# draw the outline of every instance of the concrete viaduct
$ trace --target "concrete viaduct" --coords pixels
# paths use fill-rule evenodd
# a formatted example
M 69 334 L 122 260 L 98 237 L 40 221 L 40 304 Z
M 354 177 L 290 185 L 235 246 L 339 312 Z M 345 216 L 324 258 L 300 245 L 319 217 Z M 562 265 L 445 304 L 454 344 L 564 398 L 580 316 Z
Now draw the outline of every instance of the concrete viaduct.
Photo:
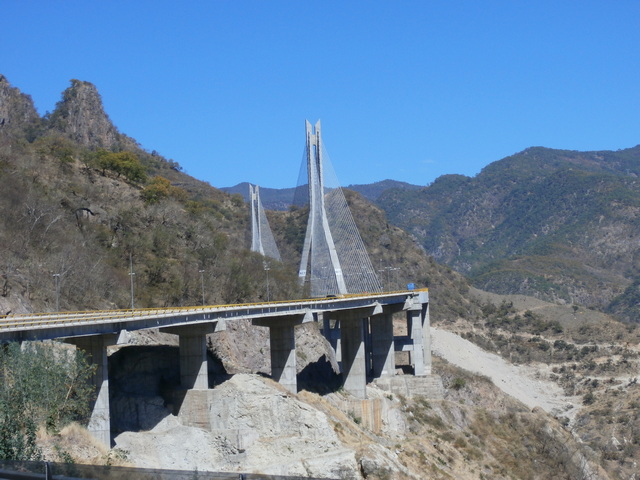
M 272 378 L 293 393 L 297 393 L 295 342 L 294 330 L 296 326 L 312 321 L 321 322 L 323 333 L 333 346 L 341 365 L 344 389 L 359 399 L 366 398 L 367 377 L 382 378 L 395 376 L 395 351 L 408 351 L 416 376 L 431 375 L 431 353 L 428 291 L 423 289 L 409 291 L 375 294 L 346 295 L 333 298 L 236 305 L 82 312 L 72 312 L 16 315 L 0 317 L 0 342 L 61 339 L 85 351 L 97 368 L 93 379 L 97 395 L 88 429 L 107 446 L 111 445 L 107 347 L 115 343 L 120 332 L 156 328 L 179 336 L 181 389 L 208 390 L 206 335 L 225 329 L 226 322 L 249 318 L 255 326 L 269 327 L 270 337 Z M 392 315 L 399 312 L 405 312 L 408 334 L 402 337 L 394 336 Z

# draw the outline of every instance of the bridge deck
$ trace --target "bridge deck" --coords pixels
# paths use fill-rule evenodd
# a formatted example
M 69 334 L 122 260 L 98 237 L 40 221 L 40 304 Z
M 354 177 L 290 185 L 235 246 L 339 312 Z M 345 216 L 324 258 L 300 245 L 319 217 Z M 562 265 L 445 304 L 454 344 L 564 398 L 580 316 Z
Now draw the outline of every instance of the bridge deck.
M 320 312 L 337 311 L 370 307 L 403 304 L 412 297 L 421 296 L 427 301 L 428 289 L 368 294 L 343 295 L 335 298 L 307 299 L 245 304 L 117 310 L 23 314 L 0 316 L 0 342 L 51 339 L 55 338 L 117 333 L 123 330 L 132 330 L 212 323 L 231 320 L 261 318 L 278 317 L 293 315 L 315 314 Z

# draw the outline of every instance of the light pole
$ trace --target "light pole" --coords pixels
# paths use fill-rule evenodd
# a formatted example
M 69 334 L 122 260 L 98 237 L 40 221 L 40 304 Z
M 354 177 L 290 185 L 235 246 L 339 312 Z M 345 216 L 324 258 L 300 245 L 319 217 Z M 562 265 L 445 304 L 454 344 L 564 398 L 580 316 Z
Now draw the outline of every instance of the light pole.
M 132 259 L 132 255 L 130 252 L 130 270 L 129 274 L 130 278 L 131 298 L 131 309 L 133 312 L 134 308 L 134 277 L 135 273 L 133 271 Z
M 52 275 L 53 276 L 55 280 L 56 300 L 56 312 L 59 312 L 59 289 L 60 275 L 61 274 L 57 273 Z
M 263 264 L 265 272 L 266 272 L 266 282 L 267 298 L 267 302 L 271 301 L 270 300 L 270 294 L 269 275 L 270 265 L 266 260 Z
M 204 282 L 204 275 L 205 270 L 201 269 L 199 271 L 201 279 L 202 300 L 202 304 L 203 306 L 205 305 L 205 301 Z
M 393 283 L 393 288 L 396 289 L 398 288 L 397 273 L 397 272 L 399 269 L 399 267 L 392 267 L 391 269 L 390 267 L 390 272 L 394 272 L 393 275 L 394 280 Z M 391 275 L 390 273 L 388 281 L 391 283 Z

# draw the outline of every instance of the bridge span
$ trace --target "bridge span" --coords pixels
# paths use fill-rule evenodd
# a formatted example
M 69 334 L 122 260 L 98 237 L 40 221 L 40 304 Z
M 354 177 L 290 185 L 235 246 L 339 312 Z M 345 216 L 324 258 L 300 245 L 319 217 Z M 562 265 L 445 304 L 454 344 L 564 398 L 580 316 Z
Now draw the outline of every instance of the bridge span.
M 111 442 L 109 402 L 107 347 L 116 343 L 118 335 L 123 331 L 156 329 L 179 336 L 181 389 L 208 390 L 207 347 L 206 336 L 225 329 L 228 321 L 249 320 L 255 325 L 269 328 L 272 378 L 293 393 L 297 393 L 295 337 L 294 328 L 308 322 L 320 322 L 322 331 L 333 347 L 340 363 L 344 389 L 358 398 L 365 399 L 367 378 L 393 377 L 395 373 L 395 351 L 407 351 L 416 376 L 431 375 L 431 346 L 429 328 L 429 301 L 427 288 L 407 291 L 350 295 L 328 298 L 231 305 L 99 311 L 47 313 L 0 316 L 0 342 L 60 339 L 85 351 L 96 368 L 93 380 L 97 393 L 89 428 L 98 439 L 108 446 Z M 393 313 L 405 312 L 407 336 L 394 336 Z

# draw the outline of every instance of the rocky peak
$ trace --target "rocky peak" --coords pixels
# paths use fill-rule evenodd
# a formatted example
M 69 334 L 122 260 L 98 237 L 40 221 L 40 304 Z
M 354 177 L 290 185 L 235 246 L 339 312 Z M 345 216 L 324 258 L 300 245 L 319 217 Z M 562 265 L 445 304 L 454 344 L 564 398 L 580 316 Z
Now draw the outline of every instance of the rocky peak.
M 19 89 L 12 86 L 4 75 L 0 74 L 0 132 L 10 132 L 23 131 L 27 128 L 36 124 L 40 119 L 30 95 L 22 94 Z
M 56 104 L 56 108 L 49 118 L 49 129 L 60 133 L 89 148 L 103 148 L 110 149 L 120 144 L 124 138 L 113 124 L 104 110 L 101 97 L 96 87 L 89 82 L 72 79 L 70 87 L 63 92 L 61 101 Z

